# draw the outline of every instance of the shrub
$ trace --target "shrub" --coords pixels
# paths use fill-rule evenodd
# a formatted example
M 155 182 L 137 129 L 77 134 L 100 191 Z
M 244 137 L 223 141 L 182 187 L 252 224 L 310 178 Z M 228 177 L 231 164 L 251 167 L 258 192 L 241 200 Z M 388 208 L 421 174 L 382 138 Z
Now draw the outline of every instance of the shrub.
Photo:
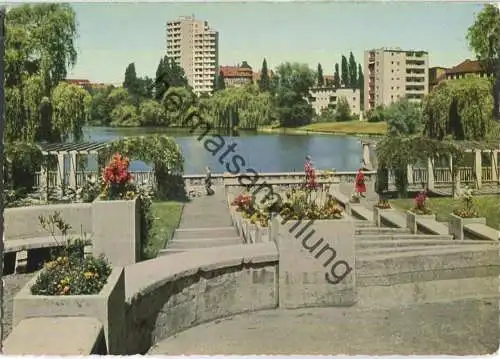
M 377 204 L 376 205 L 377 208 L 382 209 L 390 209 L 392 208 L 390 204 L 387 200 L 379 200 Z
M 462 195 L 462 200 L 463 206 L 462 208 L 458 208 L 453 211 L 454 214 L 462 218 L 475 218 L 479 216 L 474 204 L 473 193 L 471 189 L 468 188 L 467 187 Z
M 78 295 L 95 294 L 99 293 L 105 284 L 111 272 L 111 268 L 104 256 L 96 258 L 92 256 L 84 257 L 84 246 L 90 243 L 82 233 L 82 238 L 73 239 L 68 236 L 68 232 L 72 227 L 62 219 L 60 212 L 54 212 L 54 214 L 47 217 L 39 216 L 40 225 L 51 234 L 55 241 L 58 241 L 56 234 L 57 229 L 62 236 L 64 243 L 61 248 L 54 251 L 51 256 L 52 260 L 46 262 L 36 281 L 31 288 L 32 295 Z
M 415 198 L 415 204 L 413 209 L 412 210 L 413 213 L 420 215 L 428 215 L 432 214 L 432 212 L 427 206 L 427 199 L 428 197 L 426 191 L 421 191 L 423 192 L 419 192 Z

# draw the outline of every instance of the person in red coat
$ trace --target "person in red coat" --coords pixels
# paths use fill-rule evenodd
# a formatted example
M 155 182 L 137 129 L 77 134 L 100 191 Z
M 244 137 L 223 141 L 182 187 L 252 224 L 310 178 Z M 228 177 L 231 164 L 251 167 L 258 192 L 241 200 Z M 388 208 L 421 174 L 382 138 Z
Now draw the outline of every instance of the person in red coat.
M 365 178 L 364 174 L 361 169 L 358 169 L 358 170 L 355 181 L 355 191 L 364 198 L 366 191 Z

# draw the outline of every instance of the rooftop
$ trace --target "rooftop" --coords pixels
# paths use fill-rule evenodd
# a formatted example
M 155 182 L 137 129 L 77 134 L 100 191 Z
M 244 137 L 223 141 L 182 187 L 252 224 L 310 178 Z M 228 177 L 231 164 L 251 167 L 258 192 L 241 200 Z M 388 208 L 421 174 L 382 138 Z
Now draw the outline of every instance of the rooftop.
M 479 61 L 475 60 L 466 59 L 466 60 L 454 67 L 446 71 L 447 74 L 452 74 L 473 73 L 478 73 L 483 72 L 485 71 L 483 67 Z

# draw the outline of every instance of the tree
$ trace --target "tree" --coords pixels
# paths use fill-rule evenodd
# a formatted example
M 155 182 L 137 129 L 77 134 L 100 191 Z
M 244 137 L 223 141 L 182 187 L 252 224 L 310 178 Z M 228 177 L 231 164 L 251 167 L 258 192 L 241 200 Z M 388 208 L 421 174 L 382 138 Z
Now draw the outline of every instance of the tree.
M 87 91 L 75 85 L 62 82 L 53 90 L 52 101 L 52 131 L 63 141 L 68 141 L 70 134 L 74 140 L 80 140 L 83 136 L 82 130 L 88 119 L 90 111 L 91 96 Z
M 217 91 L 224 90 L 226 87 L 225 83 L 224 74 L 221 70 L 216 78 L 216 82 L 215 91 Z
M 344 87 L 348 87 L 349 85 L 350 78 L 349 77 L 349 68 L 347 60 L 345 56 L 343 55 L 342 54 L 341 67 L 341 85 Z
M 424 120 L 424 133 L 427 137 L 440 140 L 450 137 L 456 140 L 484 140 L 490 132 L 494 123 L 491 110 L 493 105 L 492 90 L 492 84 L 488 79 L 476 77 L 467 78 L 441 82 L 425 99 L 423 108 Z
M 5 81 L 6 87 L 5 96 L 6 110 L 5 108 L 6 124 L 5 137 L 6 141 L 22 140 L 27 141 L 59 141 L 67 135 L 78 132 L 76 128 L 59 127 L 53 125 L 51 96 L 53 91 L 59 83 L 65 79 L 69 68 L 73 66 L 76 62 L 77 55 L 74 44 L 77 33 L 75 14 L 69 4 L 40 4 L 32 5 L 24 4 L 12 8 L 6 15 L 5 70 Z
M 352 88 L 357 88 L 358 81 L 357 66 L 354 56 L 352 52 L 350 52 L 349 59 L 348 70 L 349 68 L 349 87 Z
M 135 127 L 139 125 L 139 117 L 137 112 L 137 108 L 133 105 L 121 104 L 114 108 L 111 114 L 111 126 Z
M 337 63 L 335 64 L 334 79 L 334 84 L 335 88 L 340 88 L 340 77 L 339 64 Z
M 135 65 L 134 63 L 130 63 L 127 67 L 125 71 L 124 81 L 123 84 L 123 88 L 127 89 L 131 95 L 135 97 L 135 96 L 139 95 L 141 85 L 136 73 Z
M 89 123 L 96 125 L 102 125 L 107 126 L 111 121 L 111 112 L 113 109 L 112 105 L 108 98 L 109 95 L 113 89 L 113 86 L 109 86 L 104 89 L 96 91 L 93 94 L 90 106 Z
M 267 63 L 266 59 L 264 57 L 260 74 L 260 79 L 258 80 L 258 84 L 261 91 L 268 91 L 271 89 L 271 85 L 269 75 Z
M 165 112 L 164 108 L 161 104 L 154 100 L 147 100 L 140 103 L 139 109 L 139 124 L 142 126 L 160 126 L 165 124 Z
M 317 75 L 305 64 L 287 62 L 279 65 L 276 70 L 275 80 L 276 82 L 276 99 L 277 113 L 281 126 L 287 127 L 304 125 L 310 123 L 314 115 L 314 111 L 309 103 L 305 99 L 309 93 L 309 89 L 316 83 Z
M 385 115 L 387 119 L 388 130 L 387 131 L 389 136 L 401 136 L 414 135 L 420 133 L 422 126 L 422 112 L 420 105 L 410 102 L 406 99 L 402 99 L 391 104 L 385 111 Z
M 360 91 L 360 109 L 363 110 L 364 108 L 364 76 L 361 64 L 358 64 L 358 76 L 356 88 L 358 88 Z
M 348 100 L 344 97 L 342 96 L 337 99 L 335 117 L 336 121 L 348 121 L 352 119 L 351 109 Z
M 319 87 L 324 86 L 324 79 L 322 67 L 320 63 L 318 63 L 317 72 L 317 83 Z
M 187 78 L 184 71 L 174 60 L 169 58 L 168 56 L 164 56 L 160 61 L 156 73 L 154 84 L 154 98 L 159 101 L 163 100 L 163 96 L 170 87 L 189 87 Z

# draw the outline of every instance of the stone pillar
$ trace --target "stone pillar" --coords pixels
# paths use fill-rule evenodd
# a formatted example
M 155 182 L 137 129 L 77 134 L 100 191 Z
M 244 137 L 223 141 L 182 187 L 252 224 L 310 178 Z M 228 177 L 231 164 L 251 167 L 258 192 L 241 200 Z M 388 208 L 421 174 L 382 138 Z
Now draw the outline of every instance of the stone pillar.
M 65 162 L 64 164 L 65 155 L 64 153 L 60 153 L 56 156 L 58 157 L 57 172 L 57 185 L 58 187 L 62 187 L 64 183 L 65 171 Z
M 492 153 L 492 179 L 494 182 L 498 182 L 498 150 L 493 150 Z
M 477 190 L 478 189 L 480 189 L 482 185 L 482 154 L 480 150 L 476 150 L 474 151 L 475 155 L 475 159 L 474 164 L 475 164 L 474 171 L 476 179 Z
M 40 174 L 39 181 L 39 188 L 42 198 L 42 200 L 47 201 L 48 197 L 48 191 L 49 183 L 48 170 L 47 165 L 48 167 L 48 160 L 47 155 L 44 155 L 43 157 Z
M 363 161 L 365 166 L 369 168 L 371 167 L 370 154 L 370 145 L 367 143 L 362 143 L 363 147 Z
M 434 189 L 434 162 L 432 158 L 428 158 L 427 169 L 427 189 L 431 190 Z
M 69 173 L 69 187 L 74 188 L 76 188 L 77 165 L 77 153 L 75 152 L 71 152 L 70 154 Z
M 449 158 L 449 165 L 451 177 L 451 180 L 455 182 L 450 185 L 455 186 L 454 197 L 455 198 L 459 198 L 461 194 L 460 183 L 460 174 L 458 168 L 455 174 L 456 177 L 454 179 L 453 176 L 454 168 L 453 159 L 451 155 Z
M 413 165 L 409 164 L 407 166 L 407 181 L 409 186 L 412 185 L 414 185 L 413 176 Z

